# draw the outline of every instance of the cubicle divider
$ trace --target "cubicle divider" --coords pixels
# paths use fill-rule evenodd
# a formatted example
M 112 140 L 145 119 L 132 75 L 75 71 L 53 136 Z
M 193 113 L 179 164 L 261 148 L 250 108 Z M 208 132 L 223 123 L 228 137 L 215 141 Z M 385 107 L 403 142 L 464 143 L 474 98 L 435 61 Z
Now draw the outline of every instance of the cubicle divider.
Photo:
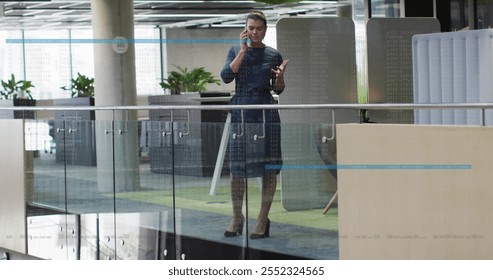
M 277 33 L 278 49 L 289 62 L 285 77 L 288 86 L 279 98 L 279 104 L 332 104 L 357 103 L 356 53 L 355 46 L 355 27 L 352 19 L 322 16 L 299 16 L 280 19 L 277 24 Z M 335 123 L 358 122 L 358 112 L 349 110 L 334 112 L 330 110 L 282 110 L 281 119 L 284 124 L 281 131 L 284 144 L 282 148 L 285 165 L 290 166 L 304 164 L 313 165 L 336 164 Z M 308 169 L 299 169 L 292 168 L 283 170 L 281 175 L 282 183 L 282 199 L 283 207 L 288 210 L 314 209 L 326 206 L 328 201 L 337 189 L 337 183 L 335 178 L 329 170 L 312 168 Z M 292 145 L 299 146 L 299 149 L 292 149 Z
M 417 35 L 413 37 L 414 103 L 485 103 L 493 101 L 493 57 L 492 53 L 493 45 L 493 30 L 489 29 L 471 30 L 456 32 Z M 415 123 L 424 124 L 489 125 L 493 125 L 493 116 L 490 111 L 486 111 L 484 116 L 480 115 L 478 111 L 459 109 L 457 110 L 416 110 L 415 115 Z
M 418 74 L 416 71 L 413 75 L 413 36 L 421 34 L 435 33 L 440 32 L 440 23 L 436 18 L 426 17 L 418 17 L 414 18 L 370 18 L 366 23 L 367 37 L 368 82 L 368 103 L 413 103 L 413 83 Z M 413 112 L 408 110 L 392 110 L 380 111 L 379 110 L 368 112 L 371 121 L 381 123 L 414 123 Z M 427 62 L 433 65 L 437 56 Z M 440 76 L 440 72 L 436 72 L 432 75 Z

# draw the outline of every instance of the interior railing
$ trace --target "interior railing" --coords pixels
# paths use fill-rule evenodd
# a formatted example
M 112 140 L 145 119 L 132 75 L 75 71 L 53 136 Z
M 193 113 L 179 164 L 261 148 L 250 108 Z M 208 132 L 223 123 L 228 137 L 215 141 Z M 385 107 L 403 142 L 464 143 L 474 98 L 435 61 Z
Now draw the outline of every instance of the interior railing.
M 15 207 L 2 208 L 0 231 L 3 247 L 45 259 L 262 259 L 267 258 L 290 259 L 339 259 L 338 212 L 336 199 L 337 186 L 336 125 L 342 122 L 372 122 L 371 115 L 372 110 L 393 110 L 412 111 L 416 120 L 430 110 L 439 111 L 449 110 L 473 112 L 474 121 L 460 120 L 456 124 L 491 125 L 490 115 L 493 104 L 464 104 L 334 104 L 154 106 L 0 108 L 4 112 L 23 112 L 31 118 L 1 120 L 5 140 L 1 151 L 4 165 L 4 176 L 22 174 L 24 179 L 14 179 L 14 186 L 7 179 L 0 183 L 3 202 L 11 201 Z M 274 198 L 270 211 L 270 238 L 249 239 L 256 227 L 256 220 L 262 204 L 262 190 L 264 183 L 259 177 L 245 178 L 246 187 L 243 205 L 244 222 L 242 234 L 231 238 L 223 236 L 233 214 L 228 146 L 231 141 L 242 138 L 253 146 L 265 147 L 264 135 L 274 126 L 263 123 L 230 124 L 229 111 L 265 110 L 280 109 L 282 165 L 267 165 L 264 169 L 280 169 Z M 282 118 L 296 114 L 309 114 L 314 111 L 325 117 L 321 120 L 308 123 L 284 122 Z M 138 111 L 149 112 L 149 118 L 137 119 Z M 12 143 L 22 141 L 25 150 L 16 150 Z

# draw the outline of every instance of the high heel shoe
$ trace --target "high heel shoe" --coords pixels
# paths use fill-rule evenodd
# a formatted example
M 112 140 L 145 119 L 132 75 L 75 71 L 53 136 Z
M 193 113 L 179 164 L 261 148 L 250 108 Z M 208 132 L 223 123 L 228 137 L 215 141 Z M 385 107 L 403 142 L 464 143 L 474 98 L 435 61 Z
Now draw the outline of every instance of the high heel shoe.
M 267 219 L 266 226 L 265 230 L 263 234 L 252 233 L 250 236 L 250 239 L 260 239 L 264 238 L 269 237 L 270 233 L 270 221 L 271 220 Z
M 242 235 L 243 231 L 244 219 L 243 217 L 240 222 L 235 225 L 236 231 L 230 231 L 226 230 L 224 233 L 224 236 L 227 237 L 235 237 L 239 235 Z

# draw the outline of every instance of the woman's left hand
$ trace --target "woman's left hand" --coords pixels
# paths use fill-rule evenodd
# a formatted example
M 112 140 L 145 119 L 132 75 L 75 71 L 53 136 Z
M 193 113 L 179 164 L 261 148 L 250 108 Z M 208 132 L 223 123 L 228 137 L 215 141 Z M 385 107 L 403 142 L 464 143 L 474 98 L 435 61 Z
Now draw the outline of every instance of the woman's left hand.
M 276 93 L 279 94 L 283 91 L 285 86 L 284 79 L 284 73 L 288 64 L 289 60 L 284 60 L 280 66 L 276 67 L 276 69 L 271 69 L 271 73 L 275 73 L 275 83 L 273 84 L 273 88 Z
M 271 69 L 271 72 L 276 74 L 276 79 L 280 78 L 283 79 L 283 76 L 288 64 L 289 60 L 284 60 L 280 66 L 276 67 L 276 69 Z

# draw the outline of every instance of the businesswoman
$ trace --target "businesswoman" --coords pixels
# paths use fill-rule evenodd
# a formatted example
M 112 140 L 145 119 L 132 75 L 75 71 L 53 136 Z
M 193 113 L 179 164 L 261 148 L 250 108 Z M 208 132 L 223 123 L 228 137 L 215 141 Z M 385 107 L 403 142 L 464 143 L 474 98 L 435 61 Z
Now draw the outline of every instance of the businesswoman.
M 246 178 L 262 177 L 263 182 L 261 206 L 258 214 L 256 228 L 249 238 L 254 239 L 269 237 L 270 233 L 270 222 L 268 216 L 276 189 L 277 177 L 282 165 L 280 138 L 280 119 L 278 110 L 234 110 L 231 113 L 230 156 L 231 182 L 231 192 L 233 211 L 233 217 L 224 234 L 227 237 L 233 237 L 242 234 L 245 217 L 242 210 L 246 187 Z M 237 105 L 258 104 L 274 104 L 272 93 L 281 94 L 285 88 L 284 75 L 288 61 L 283 59 L 279 52 L 263 43 L 267 28 L 267 21 L 265 16 L 260 10 L 248 13 L 245 30 L 240 34 L 240 44 L 230 48 L 220 76 L 225 83 L 235 82 L 235 94 L 229 103 Z

